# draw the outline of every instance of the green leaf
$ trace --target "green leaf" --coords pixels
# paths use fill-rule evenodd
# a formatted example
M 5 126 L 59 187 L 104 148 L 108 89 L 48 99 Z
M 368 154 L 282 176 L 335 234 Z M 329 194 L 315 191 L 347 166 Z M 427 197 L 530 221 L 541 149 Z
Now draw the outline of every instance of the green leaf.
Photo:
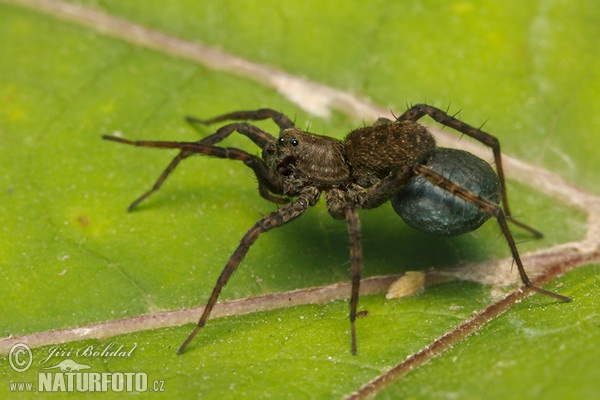
M 570 398 L 590 399 L 595 397 L 597 392 L 594 384 L 583 380 L 590 378 L 597 364 L 598 329 L 600 318 L 597 312 L 597 304 L 600 299 L 597 289 L 600 269 L 597 265 L 589 268 L 582 268 L 571 272 L 561 279 L 561 284 L 570 288 L 570 294 L 576 299 L 567 313 L 557 312 L 556 308 L 532 299 L 515 306 L 511 311 L 492 321 L 475 335 L 460 343 L 439 358 L 419 369 L 383 392 L 380 398 L 479 398 L 483 395 L 490 398 Z
M 118 38 L 77 14 L 64 13 L 66 2 L 17 0 L 0 2 L 0 155 L 0 256 L 2 349 L 7 352 L 13 336 L 42 337 L 43 346 L 32 346 L 34 365 L 22 374 L 10 367 L 8 354 L 0 360 L 1 393 L 9 394 L 11 382 L 38 382 L 38 373 L 68 357 L 91 366 L 93 372 L 144 372 L 151 387 L 160 380 L 169 397 L 299 397 L 340 398 L 351 394 L 468 320 L 472 314 L 496 302 L 496 290 L 480 283 L 452 282 L 428 288 L 423 294 L 387 301 L 382 294 L 360 297 L 360 308 L 370 313 L 357 321 L 359 355 L 351 356 L 347 300 L 289 307 L 210 320 L 183 356 L 175 351 L 193 327 L 189 324 L 155 329 L 137 328 L 137 316 L 203 305 L 227 259 L 248 227 L 275 207 L 258 196 L 254 175 L 240 163 L 197 157 L 185 160 L 160 189 L 134 212 L 126 213 L 127 204 L 150 188 L 176 152 L 133 148 L 101 140 L 101 135 L 119 133 L 130 139 L 196 140 L 213 132 L 216 127 L 192 128 L 182 120 L 185 115 L 208 117 L 238 109 L 275 108 L 291 116 L 301 128 L 341 138 L 352 128 L 371 123 L 342 104 L 327 118 L 319 118 L 329 112 L 321 102 L 312 107 L 277 91 L 263 80 L 230 68 L 212 69 L 163 48 L 142 47 L 131 31 Z M 592 38 L 598 37 L 600 6 L 591 3 L 531 2 L 386 2 L 254 2 L 77 1 L 93 14 L 95 10 L 188 42 L 199 42 L 263 65 L 364 98 L 399 115 L 408 104 L 422 102 L 460 112 L 459 118 L 498 136 L 505 152 L 538 168 L 529 176 L 508 162 L 509 190 L 513 215 L 546 233 L 544 239 L 534 240 L 514 229 L 521 253 L 547 250 L 566 241 L 576 244 L 555 249 L 570 271 L 547 287 L 574 298 L 574 303 L 559 304 L 538 294 L 524 300 L 470 336 L 386 388 L 378 387 L 374 393 L 391 398 L 505 398 L 509 397 L 590 398 L 595 391 L 595 361 L 598 357 L 598 255 L 597 228 L 600 188 L 597 184 L 600 115 L 592 110 L 598 109 L 600 58 Z M 322 203 L 301 219 L 260 237 L 222 293 L 221 302 L 349 281 L 346 226 L 331 219 Z M 493 221 L 474 233 L 455 238 L 432 238 L 409 229 L 388 205 L 361 214 L 365 276 L 387 275 L 508 257 L 509 253 Z M 104 330 L 103 338 L 61 343 L 66 331 L 47 332 L 79 326 Z M 234 135 L 223 144 L 259 153 L 249 140 Z M 112 357 L 88 353 L 121 347 L 132 354 Z M 121 331 L 101 325 L 89 325 L 106 321 L 125 326 Z M 548 173 L 566 180 L 548 188 Z M 273 123 L 258 124 L 276 134 Z

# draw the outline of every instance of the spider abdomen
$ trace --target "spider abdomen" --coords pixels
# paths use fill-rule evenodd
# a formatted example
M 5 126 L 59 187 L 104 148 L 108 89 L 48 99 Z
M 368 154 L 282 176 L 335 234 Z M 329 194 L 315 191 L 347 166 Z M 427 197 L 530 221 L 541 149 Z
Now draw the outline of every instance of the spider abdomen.
M 414 176 L 391 200 L 394 209 L 407 224 L 425 233 L 446 236 L 453 236 L 469 232 L 476 229 L 489 219 L 490 215 L 476 206 L 433 184 L 421 176 Z M 445 148 L 437 148 L 425 165 L 462 187 L 494 203 L 500 203 L 500 183 L 497 175 L 488 163 L 468 152 L 462 150 Z

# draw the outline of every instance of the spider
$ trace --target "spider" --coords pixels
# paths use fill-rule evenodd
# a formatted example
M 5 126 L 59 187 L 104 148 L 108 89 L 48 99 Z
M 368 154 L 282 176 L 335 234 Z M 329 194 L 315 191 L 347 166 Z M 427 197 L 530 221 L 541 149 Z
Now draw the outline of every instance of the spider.
M 178 355 L 182 353 L 207 321 L 220 293 L 251 247 L 261 234 L 288 223 L 304 214 L 324 194 L 328 212 L 333 218 L 346 221 L 350 240 L 351 285 L 350 312 L 351 353 L 357 353 L 355 325 L 362 269 L 359 209 L 373 209 L 391 200 L 396 211 L 411 225 L 425 232 L 449 235 L 454 235 L 474 230 L 491 216 L 496 219 L 505 238 L 525 288 L 568 302 L 570 298 L 533 285 L 527 275 L 509 227 L 508 221 L 540 238 L 542 233 L 512 218 L 508 205 L 499 141 L 493 136 L 469 125 L 439 109 L 425 104 L 416 104 L 394 120 L 379 118 L 374 124 L 353 130 L 342 140 L 307 132 L 297 128 L 289 117 L 272 109 L 232 112 L 209 119 L 186 118 L 191 124 L 209 124 L 224 121 L 252 121 L 270 119 L 281 129 L 278 138 L 247 122 L 234 122 L 223 126 L 214 133 L 196 142 L 148 141 L 135 141 L 104 134 L 104 139 L 134 146 L 176 149 L 181 150 L 150 189 L 130 204 L 129 211 L 161 187 L 165 180 L 181 161 L 196 154 L 241 161 L 253 171 L 258 181 L 259 194 L 264 198 L 280 205 L 278 209 L 264 216 L 247 231 L 220 274 L 196 327 L 179 348 Z M 434 137 L 418 120 L 426 115 L 439 123 L 475 139 L 492 149 L 496 172 L 484 161 L 467 152 L 437 147 Z M 235 131 L 246 136 L 262 149 L 262 158 L 239 149 L 215 146 Z

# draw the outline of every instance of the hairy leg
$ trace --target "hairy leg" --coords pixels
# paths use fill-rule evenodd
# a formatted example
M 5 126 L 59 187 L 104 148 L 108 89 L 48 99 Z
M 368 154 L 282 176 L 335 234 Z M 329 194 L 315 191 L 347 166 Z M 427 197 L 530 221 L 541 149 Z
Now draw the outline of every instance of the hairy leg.
M 362 269 L 362 258 L 360 224 L 356 206 L 346 206 L 344 210 L 346 218 L 350 240 L 351 270 L 351 279 L 352 285 L 350 305 L 350 312 L 349 316 L 351 327 L 351 350 L 353 355 L 357 354 L 356 334 L 355 323 L 356 318 Z
M 300 216 L 318 201 L 320 193 L 315 187 L 309 187 L 302 192 L 294 202 L 285 205 L 273 212 L 260 219 L 243 237 L 221 273 L 196 327 L 184 342 L 178 350 L 178 354 L 182 354 L 190 343 L 207 321 L 213 308 L 216 303 L 221 291 L 237 268 L 252 245 L 262 233 L 285 224 Z
M 161 185 L 178 164 L 182 160 L 194 154 L 199 154 L 242 161 L 246 165 L 254 171 L 259 183 L 259 194 L 268 200 L 281 204 L 288 202 L 287 198 L 279 197 L 271 193 L 281 194 L 281 177 L 271 172 L 265 164 L 263 160 L 242 150 L 234 148 L 226 148 L 215 146 L 200 142 L 181 142 L 159 141 L 136 141 L 112 136 L 104 135 L 103 139 L 138 147 L 145 147 L 179 149 L 182 151 L 174 158 L 161 175 L 152 188 L 137 199 L 127 208 L 130 211 L 150 195 L 160 188 Z
M 281 130 L 294 127 L 294 124 L 290 118 L 276 110 L 265 108 L 266 109 L 236 111 L 221 115 L 208 119 L 201 119 L 189 116 L 185 118 L 189 123 L 206 124 L 210 124 L 216 122 L 231 120 L 258 120 L 271 119 L 278 125 Z
M 474 205 L 497 219 L 503 235 L 507 241 L 513 258 L 516 264 L 522 281 L 525 286 L 540 293 L 551 296 L 565 302 L 571 301 L 570 298 L 538 287 L 533 286 L 526 272 L 518 251 L 516 244 L 507 224 L 505 215 L 502 208 L 497 204 L 485 199 L 470 191 L 460 186 L 433 170 L 423 165 L 412 167 L 415 173 L 425 178 L 433 184 Z
M 400 116 L 397 120 L 403 120 L 416 121 L 426 114 L 439 123 L 452 128 L 460 132 L 477 140 L 492 149 L 497 172 L 500 182 L 500 190 L 503 208 L 507 220 L 514 224 L 538 237 L 542 237 L 544 235 L 537 230 L 519 221 L 512 218 L 508 203 L 504 173 L 502 163 L 500 144 L 496 137 L 481 130 L 467 124 L 448 114 L 444 111 L 435 107 L 424 104 L 418 104 L 411 107 Z
M 405 166 L 397 170 L 375 184 L 368 189 L 365 189 L 357 185 L 351 186 L 348 194 L 356 205 L 364 209 L 372 209 L 380 206 L 389 200 L 396 193 L 414 176 L 414 172 L 410 166 Z

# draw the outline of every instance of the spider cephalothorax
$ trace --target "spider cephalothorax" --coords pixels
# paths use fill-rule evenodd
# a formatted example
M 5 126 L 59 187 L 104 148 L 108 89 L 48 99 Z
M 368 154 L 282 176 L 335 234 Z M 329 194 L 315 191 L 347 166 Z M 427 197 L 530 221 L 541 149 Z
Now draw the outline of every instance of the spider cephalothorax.
M 113 136 L 104 136 L 105 139 L 136 146 L 181 149 L 179 153 L 168 166 L 153 187 L 129 205 L 129 211 L 159 188 L 180 161 L 194 154 L 199 154 L 241 161 L 255 172 L 261 196 L 282 206 L 259 220 L 243 237 L 221 273 L 196 327 L 179 349 L 180 354 L 205 324 L 223 288 L 251 246 L 260 234 L 294 220 L 315 204 L 323 193 L 332 218 L 346 220 L 350 239 L 352 288 L 350 304 L 351 341 L 352 354 L 356 353 L 355 327 L 362 263 L 358 209 L 372 209 L 392 200 L 395 211 L 412 226 L 427 233 L 454 235 L 477 229 L 488 217 L 496 217 L 526 288 L 569 302 L 567 297 L 533 286 L 526 273 L 507 222 L 512 223 L 539 237 L 539 231 L 511 218 L 506 194 L 499 142 L 495 137 L 464 123 L 435 107 L 418 103 L 395 120 L 380 118 L 373 125 L 359 128 L 349 133 L 343 141 L 297 129 L 288 117 L 274 110 L 237 111 L 206 120 L 187 117 L 189 122 L 206 124 L 229 120 L 255 120 L 272 119 L 280 129 L 278 138 L 247 122 L 236 122 L 225 125 L 212 134 L 196 142 L 133 141 Z M 416 121 L 427 114 L 436 121 L 475 139 L 492 149 L 496 166 L 496 173 L 483 160 L 463 151 L 438 148 L 431 133 Z M 262 158 L 235 148 L 226 148 L 214 145 L 236 131 L 246 136 L 262 149 Z

